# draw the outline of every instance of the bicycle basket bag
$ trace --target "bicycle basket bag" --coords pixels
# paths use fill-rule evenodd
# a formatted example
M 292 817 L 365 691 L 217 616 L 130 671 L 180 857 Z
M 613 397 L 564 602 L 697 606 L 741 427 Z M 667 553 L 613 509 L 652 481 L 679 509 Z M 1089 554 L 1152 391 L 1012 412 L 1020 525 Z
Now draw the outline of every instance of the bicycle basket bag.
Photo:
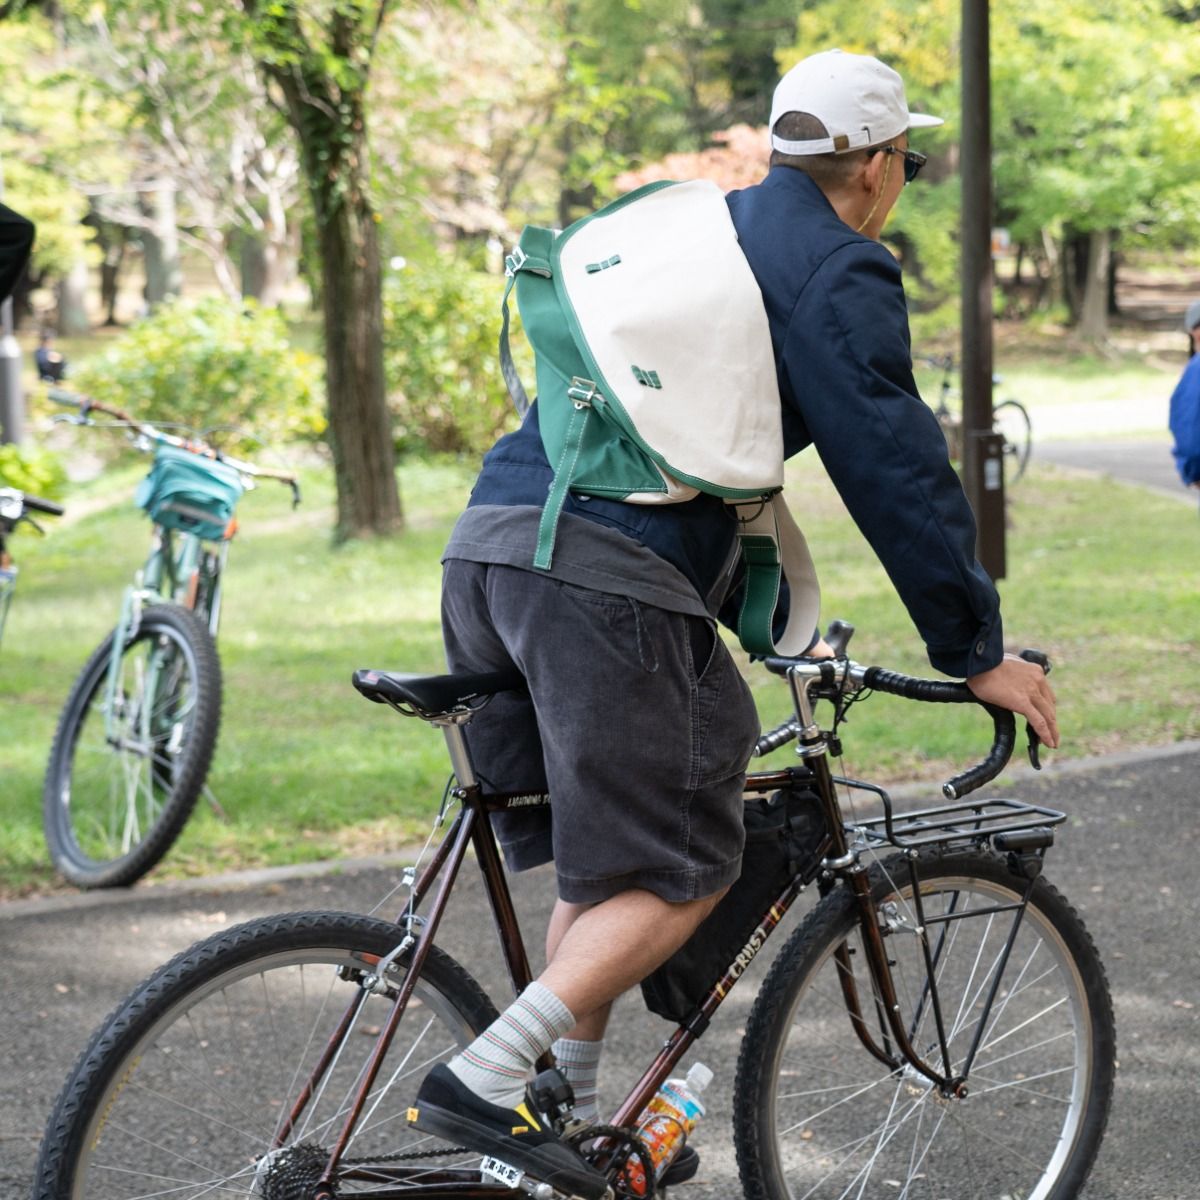
M 800 654 L 809 644 L 820 606 L 816 576 L 806 544 L 779 493 L 783 483 L 782 411 L 769 325 L 759 286 L 741 249 L 724 195 L 712 181 L 648 183 L 560 231 L 528 225 L 507 262 L 500 350 L 503 377 L 522 416 L 530 405 L 508 350 L 509 294 L 515 289 L 523 327 L 535 353 L 539 430 L 554 476 L 543 510 L 532 567 L 550 570 L 560 512 L 569 492 L 638 504 L 685 502 L 701 492 L 722 497 L 737 517 L 747 581 L 737 631 L 745 649 L 756 654 Z M 790 599 L 786 625 L 777 637 L 773 620 L 782 573 L 788 580 Z
M 157 448 L 152 468 L 135 492 L 135 502 L 144 509 L 155 523 L 209 540 L 221 540 L 224 536 L 244 487 L 239 472 L 222 462 L 191 452 L 163 444 Z
M 795 781 L 789 788 L 745 802 L 744 815 L 746 839 L 740 876 L 689 940 L 669 959 L 640 983 L 645 1004 L 649 1010 L 674 1022 L 684 1023 L 717 980 L 739 962 L 743 970 L 760 946 L 759 925 L 768 908 L 796 874 L 806 883 L 816 876 L 825 842 L 825 821 L 819 797 L 810 788 L 807 770 L 794 768 Z

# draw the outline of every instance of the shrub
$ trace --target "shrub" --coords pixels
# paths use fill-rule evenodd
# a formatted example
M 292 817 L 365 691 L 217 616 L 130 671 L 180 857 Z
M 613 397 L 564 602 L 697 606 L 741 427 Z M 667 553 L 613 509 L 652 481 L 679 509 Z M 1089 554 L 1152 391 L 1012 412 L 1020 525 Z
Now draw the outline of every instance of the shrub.
M 12 487 L 39 497 L 49 499 L 58 499 L 64 493 L 66 482 L 66 473 L 60 458 L 51 451 L 36 447 L 11 444 L 0 444 L 0 486 Z
M 498 364 L 498 340 L 503 280 L 446 259 L 427 264 L 411 265 L 387 279 L 384 296 L 385 367 L 397 449 L 403 452 L 436 451 L 481 453 L 504 431 L 517 422 Z M 518 327 L 515 299 L 510 306 L 517 327 L 512 333 L 513 350 L 527 388 L 532 382 L 532 360 Z
M 210 297 L 194 301 L 174 300 L 131 327 L 107 352 L 89 360 L 72 377 L 70 385 L 153 423 L 180 423 L 195 431 L 239 430 L 270 441 L 320 437 L 325 427 L 318 358 L 289 345 L 286 323 L 278 312 L 257 307 L 251 300 L 237 306 L 222 298 Z M 241 440 L 236 437 L 221 439 L 226 446 Z

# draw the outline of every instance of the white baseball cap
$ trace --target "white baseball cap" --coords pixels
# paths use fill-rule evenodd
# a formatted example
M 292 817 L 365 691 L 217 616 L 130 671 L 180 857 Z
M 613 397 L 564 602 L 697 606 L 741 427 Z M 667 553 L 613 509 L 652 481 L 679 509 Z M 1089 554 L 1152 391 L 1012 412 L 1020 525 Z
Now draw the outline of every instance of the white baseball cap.
M 943 118 L 909 111 L 901 78 L 894 70 L 875 58 L 834 49 L 807 57 L 786 73 L 775 89 L 770 120 L 772 148 L 786 154 L 803 156 L 838 152 L 882 144 L 911 128 L 943 125 Z M 791 142 L 773 133 L 778 119 L 789 112 L 809 113 L 821 121 L 830 135 L 824 139 Z

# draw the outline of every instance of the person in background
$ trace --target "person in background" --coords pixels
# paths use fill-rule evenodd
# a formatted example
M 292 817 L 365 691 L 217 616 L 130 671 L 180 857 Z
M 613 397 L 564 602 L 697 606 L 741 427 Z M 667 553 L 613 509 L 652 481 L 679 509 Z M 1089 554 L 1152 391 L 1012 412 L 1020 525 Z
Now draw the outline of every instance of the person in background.
M 38 347 L 34 353 L 35 366 L 39 380 L 55 382 L 62 381 L 66 368 L 66 359 L 61 353 L 53 349 L 51 343 L 52 339 L 48 331 L 40 334 Z
M 1174 439 L 1173 454 L 1181 480 L 1188 487 L 1200 489 L 1200 352 L 1200 300 L 1196 300 L 1187 308 L 1184 321 L 1184 329 L 1189 338 L 1189 361 L 1171 397 L 1169 415 L 1169 427 Z
M 25 217 L 0 203 L 0 302 L 10 297 L 29 259 L 35 236 L 35 226 Z

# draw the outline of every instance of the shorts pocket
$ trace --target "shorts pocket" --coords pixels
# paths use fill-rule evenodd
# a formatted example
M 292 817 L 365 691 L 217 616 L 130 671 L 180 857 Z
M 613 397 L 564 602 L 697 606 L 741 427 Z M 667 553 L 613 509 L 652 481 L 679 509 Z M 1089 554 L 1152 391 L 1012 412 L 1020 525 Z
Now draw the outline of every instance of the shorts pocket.
M 575 605 L 578 618 L 575 625 L 579 635 L 575 648 L 582 654 L 591 652 L 588 648 L 592 638 L 599 638 L 604 644 L 593 648 L 601 660 L 614 653 L 631 665 L 635 665 L 648 674 L 656 672 L 659 666 L 655 643 L 648 621 L 662 615 L 654 608 L 646 609 L 632 597 L 598 591 L 563 581 L 556 581 L 556 585 L 567 602 Z
M 696 786 L 704 786 L 746 771 L 760 727 L 756 706 L 751 693 L 724 643 L 717 637 L 710 662 L 697 683 L 695 718 L 695 750 L 697 763 Z

